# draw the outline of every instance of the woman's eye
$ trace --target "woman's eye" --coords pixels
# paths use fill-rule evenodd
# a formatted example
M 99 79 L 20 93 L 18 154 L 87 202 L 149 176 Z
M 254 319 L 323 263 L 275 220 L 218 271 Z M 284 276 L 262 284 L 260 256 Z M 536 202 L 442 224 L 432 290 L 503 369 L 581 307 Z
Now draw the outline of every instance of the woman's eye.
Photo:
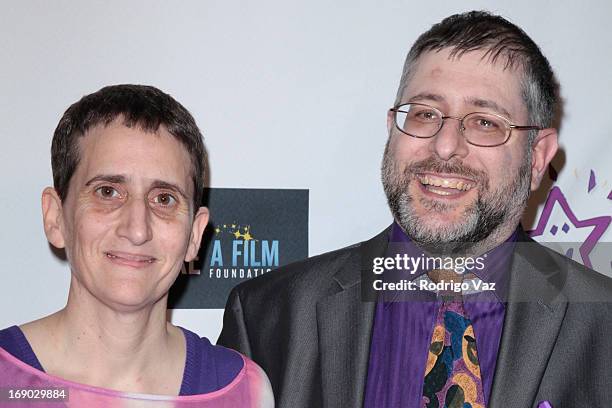
M 105 199 L 109 199 L 121 197 L 118 191 L 114 188 L 110 186 L 101 186 L 96 189 L 95 192 L 97 195 Z
M 154 201 L 154 202 L 163 206 L 170 206 L 175 205 L 176 201 L 175 197 L 168 193 L 162 193 L 155 196 Z

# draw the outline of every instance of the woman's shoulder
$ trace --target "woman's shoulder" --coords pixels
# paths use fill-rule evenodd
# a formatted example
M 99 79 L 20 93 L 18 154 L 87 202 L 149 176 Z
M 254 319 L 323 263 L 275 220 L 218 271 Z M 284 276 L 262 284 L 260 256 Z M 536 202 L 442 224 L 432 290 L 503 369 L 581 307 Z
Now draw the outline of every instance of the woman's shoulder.
M 39 361 L 26 337 L 21 329 L 17 326 L 10 326 L 10 327 L 0 330 L 0 347 L 16 358 L 34 368 L 41 371 L 44 371 Z
M 200 394 L 217 391 L 232 383 L 243 370 L 245 366 L 245 358 L 239 353 L 233 350 L 220 346 L 213 345 L 206 337 L 201 337 L 195 333 L 187 329 L 181 328 L 185 336 L 186 342 L 186 357 L 184 375 L 180 395 L 189 395 Z
M 267 376 L 261 367 L 247 357 L 234 350 L 212 344 L 209 340 L 181 327 L 187 340 L 187 358 L 185 376 L 193 367 L 189 370 L 187 368 L 190 358 L 201 361 L 200 369 L 198 373 L 191 372 L 194 378 L 199 376 L 202 383 L 206 382 L 202 377 L 212 378 L 216 376 L 216 388 L 202 387 L 198 390 L 194 388 L 192 394 L 202 394 L 213 391 L 226 390 L 241 382 L 242 386 L 236 388 L 245 389 L 253 406 L 269 408 L 274 406 L 274 399 L 271 386 Z M 183 387 L 180 395 L 191 395 L 183 393 Z M 184 376 L 183 385 L 184 387 L 186 378 Z
M 12 326 L 7 328 L 0 330 L 0 347 L 14 356 L 18 358 L 20 357 L 16 354 L 21 354 L 21 344 L 25 338 L 25 337 L 21 331 L 17 326 Z

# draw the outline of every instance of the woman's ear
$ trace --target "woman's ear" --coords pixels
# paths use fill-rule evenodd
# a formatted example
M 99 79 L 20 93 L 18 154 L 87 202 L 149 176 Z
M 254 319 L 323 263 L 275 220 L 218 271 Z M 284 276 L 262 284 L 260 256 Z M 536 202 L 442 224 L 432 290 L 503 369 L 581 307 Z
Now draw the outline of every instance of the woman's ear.
M 199 250 L 202 237 L 204 231 L 209 219 L 209 213 L 208 208 L 204 207 L 200 207 L 197 212 L 194 218 L 193 224 L 187 251 L 185 258 L 185 261 L 188 262 L 194 259 L 197 255 Z
M 55 189 L 51 187 L 46 187 L 42 193 L 42 210 L 44 230 L 48 241 L 56 248 L 65 248 L 65 242 L 62 225 L 62 203 L 60 198 Z

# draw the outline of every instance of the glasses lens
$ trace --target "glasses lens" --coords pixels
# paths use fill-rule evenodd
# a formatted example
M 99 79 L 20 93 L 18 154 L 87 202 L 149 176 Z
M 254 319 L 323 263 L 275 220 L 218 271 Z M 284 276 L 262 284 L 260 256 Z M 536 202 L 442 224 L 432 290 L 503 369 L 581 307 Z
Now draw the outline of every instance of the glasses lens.
M 396 126 L 403 132 L 412 136 L 419 137 L 431 137 L 436 134 L 440 127 L 442 121 L 440 112 L 430 106 L 417 104 L 407 104 L 399 106 L 395 114 Z
M 465 117 L 463 121 L 464 131 L 464 135 L 468 141 L 474 144 L 482 146 L 493 146 L 502 144 L 506 141 L 509 130 L 508 123 L 501 118 L 495 115 L 480 113 L 473 113 Z

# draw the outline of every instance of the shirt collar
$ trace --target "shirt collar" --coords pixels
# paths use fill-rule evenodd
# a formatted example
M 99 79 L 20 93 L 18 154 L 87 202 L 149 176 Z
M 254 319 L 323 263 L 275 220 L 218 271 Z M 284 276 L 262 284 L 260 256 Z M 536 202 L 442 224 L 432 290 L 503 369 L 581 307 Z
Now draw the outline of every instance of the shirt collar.
M 495 283 L 496 288 L 495 293 L 499 300 L 505 299 L 509 280 L 509 272 L 512 256 L 517 239 L 519 227 L 517 227 L 507 240 L 481 256 L 483 268 L 472 267 L 468 271 L 473 273 L 481 280 L 488 283 Z M 411 258 L 425 257 L 424 251 L 416 245 L 398 224 L 394 221 L 389 234 L 389 244 L 386 256 L 391 257 L 406 255 Z M 414 280 L 429 270 L 418 266 L 414 271 L 410 271 L 411 276 L 409 279 Z

